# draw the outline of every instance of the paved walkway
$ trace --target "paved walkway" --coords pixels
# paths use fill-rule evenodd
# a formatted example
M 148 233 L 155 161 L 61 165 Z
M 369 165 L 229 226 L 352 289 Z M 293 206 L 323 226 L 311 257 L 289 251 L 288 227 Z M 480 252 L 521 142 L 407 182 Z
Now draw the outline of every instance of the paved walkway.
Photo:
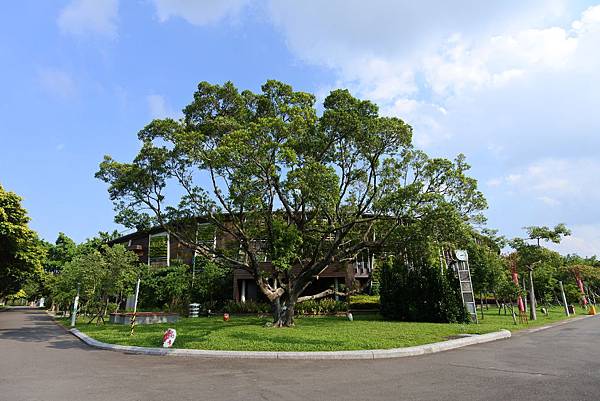
M 427 356 L 375 361 L 277 361 L 208 359 L 130 355 L 89 348 L 54 324 L 44 312 L 23 309 L 0 312 L 0 400 L 304 400 L 600 400 L 600 318 L 590 318 L 531 334 L 518 334 L 510 339 Z

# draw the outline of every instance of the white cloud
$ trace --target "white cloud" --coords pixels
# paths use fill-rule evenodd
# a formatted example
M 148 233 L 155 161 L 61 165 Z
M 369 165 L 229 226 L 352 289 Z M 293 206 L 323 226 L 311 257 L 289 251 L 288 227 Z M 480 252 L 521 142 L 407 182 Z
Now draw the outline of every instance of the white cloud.
M 176 118 L 176 113 L 170 109 L 165 98 L 161 95 L 156 94 L 152 94 L 147 96 L 146 95 L 146 99 L 150 115 L 154 119 L 161 119 L 169 117 Z
M 547 246 L 564 254 L 577 254 L 581 256 L 587 257 L 600 254 L 600 223 L 596 224 L 589 224 L 577 225 L 570 227 L 572 231 L 572 235 L 563 238 L 560 244 L 547 244 Z
M 48 68 L 43 68 L 38 70 L 37 77 L 39 83 L 44 90 L 51 95 L 63 98 L 67 98 L 75 96 L 77 92 L 77 86 L 71 76 L 64 71 L 58 69 Z
M 564 202 L 574 203 L 587 202 L 600 202 L 600 179 L 600 161 L 592 159 L 541 159 L 521 168 L 516 172 L 506 176 L 505 183 L 508 187 L 522 194 L 530 194 L 548 205 L 557 205 Z
M 489 187 L 499 187 L 502 183 L 502 179 L 500 178 L 492 178 L 487 181 L 486 184 Z
M 469 33 L 473 32 L 486 33 L 507 27 L 514 29 L 550 19 L 562 14 L 565 6 L 565 0 L 534 0 L 526 3 L 512 0 L 500 2 L 479 2 L 465 1 L 443 2 L 432 0 L 419 1 L 401 0 L 392 2 L 384 0 L 373 0 L 368 3 L 358 0 L 332 0 L 325 2 L 315 0 L 293 1 L 272 0 L 269 7 L 273 19 L 285 35 L 290 48 L 302 59 L 318 64 L 324 64 L 337 68 L 353 60 L 369 57 L 384 57 L 407 61 L 414 55 L 430 51 L 446 38 L 457 32 Z
M 270 8 L 273 20 L 285 37 L 289 49 L 302 61 L 332 69 L 337 75 L 337 86 L 347 87 L 358 96 L 376 100 L 385 115 L 398 115 L 413 125 L 416 145 L 436 154 L 449 157 L 463 151 L 474 168 L 473 174 L 485 183 L 490 205 L 490 225 L 499 227 L 508 235 L 516 235 L 524 224 L 554 224 L 557 220 L 572 224 L 600 224 L 589 219 L 597 213 L 593 204 L 600 202 L 600 121 L 597 117 L 600 106 L 600 5 L 578 12 L 567 1 L 493 2 L 383 2 L 376 0 L 368 4 L 352 0 L 321 3 L 271 1 Z
M 300 2 L 270 1 L 270 11 L 274 22 L 284 34 L 288 45 L 295 55 L 308 62 L 337 70 L 342 80 L 349 84 L 356 84 L 356 93 L 375 100 L 415 93 L 417 76 L 426 73 L 427 83 L 434 91 L 444 92 L 449 87 L 456 88 L 469 84 L 479 85 L 490 82 L 498 83 L 522 73 L 518 68 L 506 67 L 491 72 L 487 67 L 489 59 L 505 60 L 504 54 L 497 54 L 498 49 L 507 52 L 512 47 L 531 59 L 541 57 L 542 47 L 565 32 L 558 29 L 541 32 L 531 30 L 530 26 L 557 19 L 564 13 L 565 0 L 518 2 L 514 1 L 496 2 L 443 2 L 428 0 L 419 2 L 374 0 L 367 4 L 357 0 L 334 0 L 326 2 L 304 1 Z M 552 47 L 545 52 L 559 55 L 566 50 Z M 519 32 L 514 38 L 512 32 Z
M 191 0 L 154 0 L 157 15 L 160 21 L 164 22 L 173 17 L 179 17 L 194 25 L 204 25 L 213 24 L 225 18 L 235 18 L 248 2 L 248 0 L 205 0 L 201 1 Z
M 468 90 L 472 91 L 488 87 L 500 87 L 513 80 L 528 78 L 527 73 L 536 72 L 540 69 L 555 70 L 566 67 L 570 58 L 576 51 L 578 38 L 566 30 L 558 27 L 552 27 L 545 29 L 528 29 L 513 34 L 494 36 L 475 44 L 456 35 L 450 38 L 443 47 L 432 55 L 425 57 L 421 68 L 425 74 L 427 81 L 436 95 L 444 97 Z
M 118 5 L 118 0 L 72 0 L 60 13 L 57 22 L 61 32 L 68 34 L 78 35 L 94 35 L 105 36 L 114 39 L 117 35 Z
M 541 196 L 537 198 L 539 200 L 545 204 L 549 206 L 558 206 L 562 203 L 561 202 L 553 198 L 546 196 Z
M 274 23 L 282 32 L 291 51 L 302 60 L 333 69 L 338 75 L 338 86 L 346 86 L 359 96 L 374 100 L 387 110 L 397 109 L 399 114 L 415 126 L 417 132 L 430 138 L 426 143 L 431 144 L 438 140 L 448 139 L 470 130 L 460 127 L 461 133 L 453 126 L 455 115 L 476 109 L 479 95 L 489 102 L 497 93 L 516 95 L 543 81 L 545 88 L 559 76 L 558 84 L 566 90 L 566 82 L 583 70 L 594 71 L 595 65 L 590 59 L 600 60 L 595 47 L 600 7 L 587 9 L 576 22 L 565 18 L 567 1 L 545 1 L 480 3 L 464 2 L 388 2 L 376 0 L 367 6 L 362 1 L 334 1 L 327 3 L 271 1 L 269 9 Z M 414 116 L 428 114 L 428 118 L 418 117 L 424 123 L 422 127 Z M 495 143 L 495 150 L 505 147 L 503 143 Z M 491 121 L 488 114 L 484 120 Z

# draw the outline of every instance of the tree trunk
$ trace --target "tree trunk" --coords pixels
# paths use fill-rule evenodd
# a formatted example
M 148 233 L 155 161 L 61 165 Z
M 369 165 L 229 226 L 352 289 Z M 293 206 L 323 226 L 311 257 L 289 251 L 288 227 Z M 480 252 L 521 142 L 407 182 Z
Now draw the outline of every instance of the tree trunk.
M 116 307 L 114 313 L 118 313 L 119 312 L 120 302 L 120 297 L 121 297 L 120 293 L 117 295 L 115 295 L 115 301 Z
M 536 306 L 534 289 L 533 280 L 533 270 L 531 269 L 530 268 L 529 273 L 530 289 L 529 293 L 530 301 L 530 320 L 534 321 L 535 320 L 537 319 L 536 310 Z
M 482 321 L 484 318 L 484 306 L 483 293 L 480 293 L 480 301 L 481 317 Z
M 285 294 L 281 297 L 272 302 L 273 316 L 273 327 L 290 327 L 294 325 L 294 313 L 297 296 L 292 296 L 290 297 Z
M 100 318 L 102 321 L 102 323 L 104 323 L 104 319 L 107 314 L 108 310 L 109 302 L 109 297 L 107 294 L 106 299 L 106 301 L 101 315 Z
M 517 325 L 517 321 L 515 312 L 514 311 L 514 305 L 512 301 L 511 302 L 510 307 L 511 315 L 513 320 L 513 324 L 516 325 Z

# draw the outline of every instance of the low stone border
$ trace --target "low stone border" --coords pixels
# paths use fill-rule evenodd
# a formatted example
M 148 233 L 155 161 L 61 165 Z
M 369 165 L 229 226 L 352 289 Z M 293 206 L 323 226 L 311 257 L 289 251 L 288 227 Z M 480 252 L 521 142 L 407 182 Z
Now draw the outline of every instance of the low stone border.
M 511 337 L 511 331 L 505 330 L 479 335 L 474 335 L 457 339 L 411 347 L 389 349 L 346 351 L 312 352 L 279 352 L 257 351 L 230 351 L 208 350 L 152 348 L 109 344 L 98 341 L 92 338 L 76 329 L 71 329 L 68 331 L 88 345 L 100 349 L 130 353 L 149 355 L 187 356 L 214 358 L 266 359 L 291 359 L 312 360 L 335 359 L 373 359 L 396 358 L 421 355 L 435 353 L 454 349 L 470 345 L 479 344 Z
M 600 317 L 600 315 L 579 315 L 581 316 L 572 317 L 556 322 L 546 325 L 529 329 L 523 329 L 518 331 L 515 335 L 528 334 L 533 333 L 541 331 L 573 322 L 574 322 L 588 318 L 596 317 Z

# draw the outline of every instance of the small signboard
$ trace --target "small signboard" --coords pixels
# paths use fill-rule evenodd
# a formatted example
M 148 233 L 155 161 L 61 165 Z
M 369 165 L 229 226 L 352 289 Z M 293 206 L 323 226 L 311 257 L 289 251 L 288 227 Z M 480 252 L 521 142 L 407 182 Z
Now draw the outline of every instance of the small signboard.
M 170 328 L 164 333 L 163 338 L 163 348 L 171 348 L 176 338 L 176 330 L 171 328 Z

